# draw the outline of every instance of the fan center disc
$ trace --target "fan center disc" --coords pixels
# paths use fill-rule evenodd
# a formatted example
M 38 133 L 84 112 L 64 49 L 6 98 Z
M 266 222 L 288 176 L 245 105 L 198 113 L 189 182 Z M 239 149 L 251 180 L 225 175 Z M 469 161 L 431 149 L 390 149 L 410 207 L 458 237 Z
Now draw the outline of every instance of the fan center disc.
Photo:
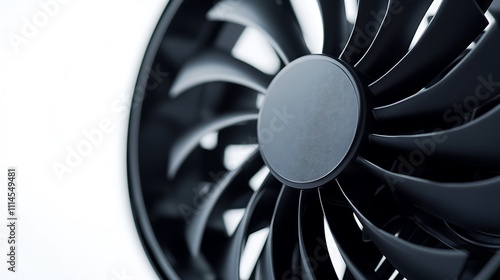
M 329 57 L 320 55 L 309 55 L 298 59 L 289 64 L 278 73 L 268 88 L 267 95 L 260 112 L 258 123 L 258 136 L 260 151 L 271 172 L 284 184 L 293 187 L 304 189 L 317 187 L 335 178 L 349 163 L 355 155 L 359 141 L 359 128 L 362 123 L 362 107 L 361 86 L 353 73 L 341 62 Z

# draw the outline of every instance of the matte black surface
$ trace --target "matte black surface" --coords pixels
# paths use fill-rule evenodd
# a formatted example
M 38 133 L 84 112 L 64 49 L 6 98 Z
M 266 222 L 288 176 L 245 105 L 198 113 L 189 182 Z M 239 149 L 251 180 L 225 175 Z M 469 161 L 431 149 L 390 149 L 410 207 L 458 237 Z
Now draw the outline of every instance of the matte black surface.
M 370 135 L 371 142 L 378 145 L 406 152 L 418 151 L 430 160 L 451 164 L 451 163 L 477 167 L 480 166 L 493 169 L 500 168 L 500 133 L 498 133 L 500 118 L 500 106 L 497 105 L 487 113 L 474 120 L 462 125 L 446 130 L 442 130 L 422 134 L 406 135 Z
M 397 269 L 402 274 L 411 279 L 457 279 L 462 271 L 468 256 L 465 252 L 451 249 L 438 249 L 421 246 L 411 243 L 379 229 L 368 220 L 359 212 L 355 206 L 351 204 L 352 209 L 365 228 L 364 230 L 369 234 L 373 241 L 387 258 Z
M 344 0 L 317 0 L 321 11 L 323 24 L 324 41 L 323 46 L 323 53 L 333 57 L 338 57 L 342 51 L 345 42 L 348 38 L 349 34 L 349 24 L 346 18 L 346 12 Z
M 349 69 L 337 60 L 325 56 L 311 55 L 296 60 L 284 68 L 270 84 L 264 104 L 260 112 L 258 123 L 258 134 L 261 153 L 266 163 L 274 174 L 285 184 L 300 188 L 310 188 L 315 187 L 334 177 L 342 171 L 352 157 L 352 149 L 356 149 L 356 138 L 359 134 L 358 129 L 362 121 L 360 89 L 359 85 Z
M 189 154 L 194 150 L 203 136 L 210 132 L 215 132 L 227 127 L 246 122 L 257 120 L 257 114 L 243 113 L 241 114 L 233 114 L 221 116 L 220 117 L 201 124 L 196 128 L 191 130 L 190 132 L 180 137 L 175 144 L 175 148 L 170 155 L 167 173 L 168 177 L 173 177 Z
M 299 57 L 310 53 L 307 47 L 299 25 L 295 16 L 291 11 L 291 7 L 288 1 L 251 0 L 242 0 L 236 1 L 232 0 L 218 1 L 216 5 L 208 14 L 208 18 L 215 20 L 220 20 L 238 23 L 242 25 L 249 26 L 256 28 L 266 35 L 273 46 L 282 59 L 288 63 Z
M 246 189 L 237 186 L 243 182 L 248 180 L 262 165 L 261 159 L 256 150 L 247 161 L 239 168 L 225 175 L 216 185 L 209 198 L 203 203 L 203 207 L 200 214 L 195 216 L 186 228 L 186 238 L 188 241 L 189 248 L 194 255 L 198 254 L 200 249 L 203 237 L 203 234 L 211 216 L 215 214 L 214 212 L 222 213 L 224 209 L 222 205 L 216 203 L 223 198 L 230 199 L 242 194 Z
M 302 190 L 300 194 L 298 226 L 298 234 L 300 255 L 300 259 L 303 270 L 304 279 L 338 279 L 331 261 L 328 257 L 328 251 L 325 234 L 324 222 L 321 205 L 317 191 Z
M 273 214 L 273 218 L 270 225 L 269 234 L 266 245 L 262 253 L 268 255 L 268 260 L 272 267 L 272 277 L 267 276 L 263 279 L 280 279 L 287 275 L 300 275 L 299 259 L 298 242 L 298 205 L 300 194 L 299 190 L 288 188 L 284 186 L 281 191 Z
M 370 90 L 377 96 L 391 100 L 404 98 L 423 88 L 428 83 L 457 57 L 481 33 L 488 23 L 483 13 L 476 4 L 474 0 L 444 0 L 435 16 L 430 23 L 427 29 L 412 50 L 405 56 L 387 73 L 378 80 L 370 85 Z
M 436 182 L 399 174 L 385 170 L 365 160 L 361 160 L 361 163 L 371 172 L 377 175 L 380 179 L 385 181 L 397 193 L 404 196 L 423 209 L 445 220 L 469 229 L 474 229 L 494 233 L 500 233 L 500 228 L 497 215 L 489 215 L 489 213 L 500 213 L 500 206 L 497 195 L 500 184 L 500 176 L 484 180 L 472 182 Z
M 233 235 L 231 239 L 227 254 L 224 261 L 225 279 L 239 279 L 240 267 L 234 265 L 235 261 L 239 263 L 242 251 L 246 241 L 245 239 L 248 234 L 248 231 L 252 230 L 252 226 L 262 222 L 269 223 L 271 220 L 274 208 L 273 206 L 276 202 L 280 189 L 279 185 L 272 177 L 268 177 L 261 188 L 255 192 L 249 202 L 244 215 L 236 231 Z
M 500 53 L 498 50 L 500 46 L 500 30 L 499 23 L 496 21 L 477 43 L 477 44 L 455 68 L 438 83 L 396 103 L 374 109 L 374 113 L 377 119 L 382 120 L 386 120 L 405 119 L 405 120 L 430 118 L 434 120 L 444 118 L 448 121 L 453 122 L 463 122 L 464 118 L 455 112 L 454 104 L 465 106 L 465 103 L 471 102 L 471 104 L 467 104 L 467 108 L 481 105 L 496 96 L 500 91 L 500 86 L 492 86 L 489 81 L 499 82 L 500 70 L 498 66 L 498 61 L 500 61 Z M 496 20 L 500 19 L 500 14 L 494 14 Z M 463 110 L 466 114 L 468 109 Z
M 411 42 L 417 29 L 433 0 L 419 0 L 421 1 L 406 0 L 402 1 L 398 0 L 391 0 L 389 4 L 390 9 L 388 15 L 384 19 L 376 36 L 366 53 L 355 66 L 360 72 L 372 79 L 378 79 L 395 65 L 408 51 Z
M 389 1 L 385 0 L 362 0 L 358 1 L 359 7 L 355 23 L 350 36 L 340 56 L 340 59 L 351 65 L 356 64 L 366 52 L 369 48 L 379 29 L 385 15 Z
M 176 97 L 185 91 L 191 88 L 204 83 L 223 81 L 239 84 L 250 88 L 262 93 L 265 92 L 271 80 L 270 76 L 263 73 L 259 70 L 225 53 L 212 50 L 204 53 L 194 58 L 184 66 L 177 76 L 175 81 L 170 90 L 170 95 Z

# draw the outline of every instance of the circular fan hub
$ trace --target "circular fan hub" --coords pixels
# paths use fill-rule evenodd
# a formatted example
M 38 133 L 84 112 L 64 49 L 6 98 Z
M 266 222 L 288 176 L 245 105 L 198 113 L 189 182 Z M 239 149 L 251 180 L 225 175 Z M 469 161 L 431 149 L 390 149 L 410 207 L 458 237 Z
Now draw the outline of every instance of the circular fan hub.
M 335 178 L 349 163 L 355 155 L 359 142 L 360 127 L 362 123 L 363 105 L 361 92 L 362 88 L 350 69 L 341 62 L 330 57 L 319 55 L 309 55 L 295 60 L 280 71 L 269 86 L 266 98 L 260 112 L 258 123 L 258 137 L 261 153 L 268 167 L 277 178 L 286 185 L 303 189 L 307 189 L 317 187 Z

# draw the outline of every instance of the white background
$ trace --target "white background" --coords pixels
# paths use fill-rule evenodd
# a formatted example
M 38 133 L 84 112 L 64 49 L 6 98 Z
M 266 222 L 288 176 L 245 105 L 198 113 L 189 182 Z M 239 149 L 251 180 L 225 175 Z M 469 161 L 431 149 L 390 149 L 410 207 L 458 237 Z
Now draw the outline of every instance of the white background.
M 142 249 L 133 221 L 128 196 L 126 176 L 126 144 L 129 101 L 146 46 L 167 0 L 113 0 L 107 1 L 85 0 L 61 0 L 47 12 L 41 5 L 51 0 L 1 1 L 0 6 L 0 279 L 157 279 Z M 7 229 L 6 225 L 7 207 L 7 167 L 18 167 L 17 195 L 18 199 L 17 273 L 7 272 Z M 86 140 L 82 130 L 96 130 L 103 119 L 111 122 L 112 132 L 103 133 L 102 142 L 91 146 L 91 151 L 59 178 L 53 168 L 55 162 L 66 165 L 68 149 L 75 149 Z M 33 24 L 36 28 L 24 33 L 28 24 Z

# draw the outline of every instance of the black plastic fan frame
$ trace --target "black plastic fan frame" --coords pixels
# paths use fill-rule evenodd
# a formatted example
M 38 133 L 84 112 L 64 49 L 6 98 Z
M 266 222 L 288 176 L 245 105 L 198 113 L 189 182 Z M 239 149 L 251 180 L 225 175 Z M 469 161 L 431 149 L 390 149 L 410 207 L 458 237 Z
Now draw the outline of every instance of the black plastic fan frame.
M 321 12 L 323 44 L 321 53 L 311 53 L 294 6 L 289 0 L 170 0 L 161 16 L 144 56 L 131 105 L 127 153 L 129 192 L 134 218 L 141 241 L 152 265 L 161 279 L 240 279 L 242 266 L 248 266 L 250 279 L 500 279 L 500 0 L 443 0 L 415 45 L 410 44 L 433 1 L 389 0 L 358 0 L 356 21 L 347 21 L 345 0 L 310 0 Z M 232 54 L 243 33 L 254 29 L 266 39 L 280 63 L 277 73 L 265 72 Z M 264 232 L 267 237 L 253 264 L 244 263 L 242 258 L 252 235 Z M 233 232 L 229 231 L 224 216 L 231 210 L 242 213 Z M 237 149 L 244 155 L 237 159 L 230 149 Z M 209 137 L 212 144 L 202 144 Z

